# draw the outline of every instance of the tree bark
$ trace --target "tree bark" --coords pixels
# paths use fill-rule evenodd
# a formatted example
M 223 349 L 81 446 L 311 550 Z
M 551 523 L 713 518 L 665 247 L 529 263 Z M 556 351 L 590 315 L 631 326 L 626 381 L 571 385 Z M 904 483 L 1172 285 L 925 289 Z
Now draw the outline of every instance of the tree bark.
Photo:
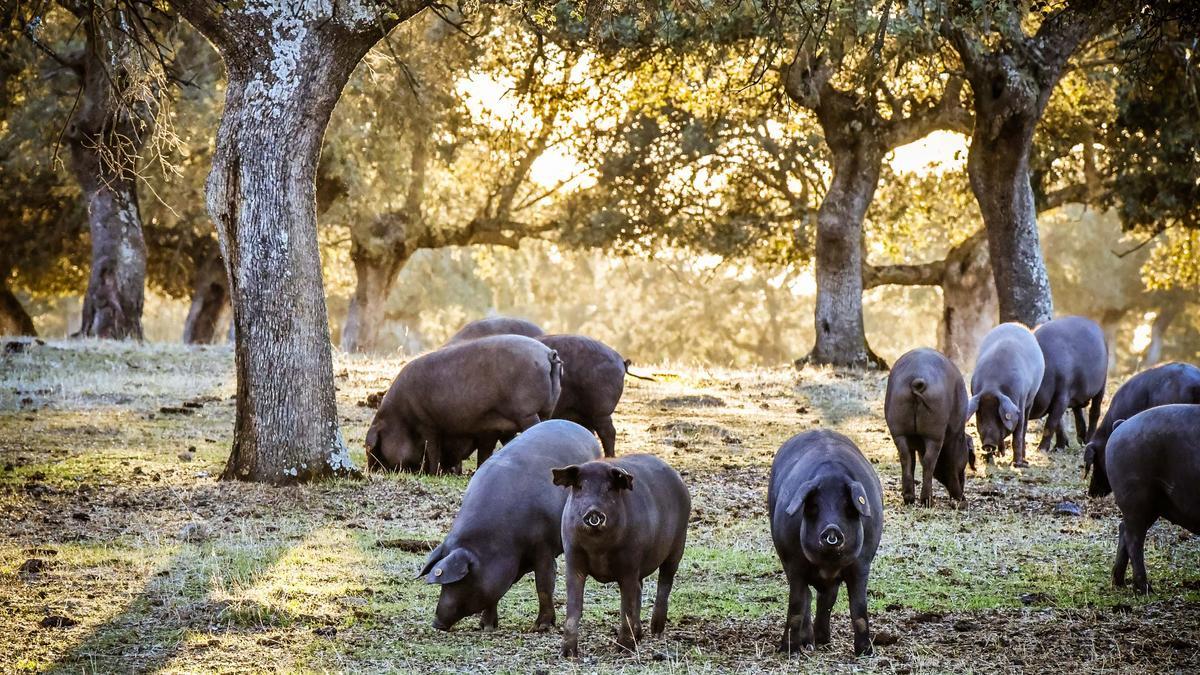
M 807 359 L 808 363 L 860 368 L 886 368 L 886 363 L 871 351 L 866 342 L 862 306 L 863 279 L 862 270 L 863 219 L 876 189 L 882 158 L 865 147 L 851 152 L 834 152 L 833 176 L 829 189 L 819 209 L 816 242 L 815 271 L 817 292 L 814 312 L 816 341 Z
M 172 4 L 212 41 L 224 58 L 228 76 L 226 100 L 207 188 L 207 206 L 219 233 L 222 254 L 228 269 L 236 340 L 237 406 L 233 448 L 222 478 L 285 484 L 335 475 L 357 475 L 338 426 L 329 331 L 317 239 L 315 179 L 322 139 L 332 111 L 349 76 L 369 48 L 391 28 L 420 9 L 359 3 L 339 8 L 338 4 L 308 3 L 287 9 L 255 3 L 235 6 L 208 0 L 201 2 L 172 0 Z
M 146 267 L 146 255 L 136 189 L 137 156 L 153 131 L 153 101 L 147 101 L 136 86 L 145 83 L 142 65 L 132 54 L 136 49 L 118 26 L 127 20 L 123 8 L 93 12 L 87 7 L 88 17 L 83 22 L 87 43 L 75 66 L 81 81 L 80 101 L 63 135 L 71 150 L 70 167 L 80 186 L 91 235 L 91 271 L 84 301 L 79 335 L 118 339 L 141 339 Z
M 341 350 L 350 353 L 379 351 L 381 330 L 385 322 L 386 302 L 395 281 L 408 259 L 406 255 L 395 253 L 378 256 L 372 256 L 353 246 L 351 255 L 356 273 L 356 285 L 341 336 Z
M 229 306 L 228 277 L 223 260 L 215 246 L 214 250 L 197 267 L 194 273 L 192 301 L 185 323 L 182 339 L 185 344 L 213 344 L 217 337 L 216 330 L 225 311 Z
M 1152 367 L 1161 361 L 1163 349 L 1165 334 L 1169 327 L 1182 312 L 1184 304 L 1179 298 L 1171 298 L 1160 307 L 1151 325 L 1150 340 L 1144 353 L 1139 361 L 1139 370 Z
M 1053 318 L 1053 300 L 1037 231 L 1037 208 L 1031 183 L 1030 156 L 1035 128 L 1070 56 L 1085 39 L 1099 31 L 1106 21 L 1101 11 L 1069 5 L 1044 18 L 1035 35 L 1025 36 L 1016 14 L 1002 31 L 1003 38 L 994 50 L 953 22 L 944 23 L 943 30 L 959 55 L 973 92 L 975 123 L 968 156 L 968 175 L 985 223 L 994 278 L 998 294 L 1001 321 L 1019 321 L 1031 327 Z
M 939 327 L 939 349 L 964 372 L 972 369 L 979 345 L 988 332 L 997 324 L 998 300 L 984 236 L 981 231 L 953 249 L 947 257 L 945 270 L 941 282 L 943 294 L 943 315 Z
M 0 282 L 0 335 L 20 336 L 37 336 L 37 332 L 32 319 L 16 296 L 6 284 Z M 1 279 L 5 279 L 8 275 L 4 275 Z

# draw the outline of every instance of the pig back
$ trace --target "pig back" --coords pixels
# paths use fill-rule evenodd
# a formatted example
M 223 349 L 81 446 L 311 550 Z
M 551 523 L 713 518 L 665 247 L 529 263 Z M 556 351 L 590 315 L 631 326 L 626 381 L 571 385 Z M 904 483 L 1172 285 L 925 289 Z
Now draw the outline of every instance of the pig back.
M 537 337 L 544 334 L 543 330 L 535 324 L 526 320 L 508 317 L 490 317 L 469 322 L 450 338 L 446 345 L 490 336 L 506 334 L 520 335 L 528 337 Z
M 1033 416 L 1038 417 L 1046 413 L 1055 394 L 1068 396 L 1069 400 L 1081 404 L 1092 399 L 1104 389 L 1107 379 L 1108 353 L 1102 329 L 1093 321 L 1079 316 L 1069 316 L 1053 320 L 1038 327 L 1034 334 L 1044 357 L 1045 367 Z
M 1040 347 L 1032 332 L 1020 323 L 1011 322 L 999 325 L 987 335 L 981 344 L 971 382 L 973 395 L 990 390 L 998 391 L 1008 396 L 1016 403 L 1027 409 L 1033 402 L 1043 378 L 1045 367 L 1045 361 Z
M 560 523 L 568 492 L 552 483 L 552 469 L 599 459 L 602 450 L 593 434 L 577 424 L 563 420 L 550 420 L 535 425 L 521 434 L 482 465 L 472 478 L 464 495 L 462 506 L 447 539 L 456 541 L 478 537 L 491 538 L 502 537 L 515 544 L 551 542 L 556 553 L 562 552 Z
M 907 352 L 894 364 L 888 378 L 885 396 L 885 416 L 890 432 L 894 435 L 916 435 L 931 438 L 939 438 L 962 429 L 965 421 L 966 393 L 964 381 L 956 366 L 938 351 L 926 347 Z
M 641 559 L 647 565 L 640 571 L 644 576 L 658 567 L 677 546 L 682 546 L 685 538 L 691 503 L 690 494 L 678 471 L 656 456 L 645 454 L 634 454 L 604 461 L 623 469 L 634 477 L 631 498 L 626 511 L 627 523 L 624 536 L 629 550 L 645 552 Z
M 401 390 L 407 406 L 418 420 L 449 433 L 473 433 L 478 431 L 479 420 L 493 411 L 537 413 L 548 406 L 552 409 L 559 393 L 561 369 L 554 351 L 534 339 L 515 335 L 499 335 L 472 340 L 448 346 L 418 358 L 403 369 L 394 386 Z
M 555 416 L 572 412 L 585 415 L 609 415 L 614 411 L 623 393 L 625 370 L 624 360 L 618 352 L 598 340 L 580 335 L 545 335 L 536 339 L 557 352 L 564 362 L 562 391 L 555 409 Z
M 1140 412 L 1158 406 L 1178 403 L 1185 404 L 1189 403 L 1200 404 L 1200 368 L 1187 363 L 1173 362 L 1151 368 L 1135 375 L 1120 387 L 1113 397 L 1105 414 L 1095 433 L 1095 440 L 1101 443 L 1111 435 L 1116 421 L 1130 418 Z
M 1143 411 L 1126 420 L 1113 431 L 1106 448 L 1108 479 L 1118 506 L 1128 516 L 1130 510 L 1154 506 L 1174 522 L 1194 532 L 1200 532 L 1200 494 L 1194 488 L 1200 481 L 1200 404 L 1168 404 Z

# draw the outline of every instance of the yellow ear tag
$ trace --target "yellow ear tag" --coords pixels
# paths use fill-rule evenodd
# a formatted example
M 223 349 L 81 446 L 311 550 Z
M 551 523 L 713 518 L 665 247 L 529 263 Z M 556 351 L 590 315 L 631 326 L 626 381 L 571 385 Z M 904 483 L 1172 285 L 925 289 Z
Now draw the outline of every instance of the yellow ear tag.
M 435 577 L 440 577 L 443 573 L 443 569 L 439 568 L 435 569 L 434 573 Z
M 858 502 L 861 504 L 865 504 L 867 502 L 866 501 L 864 496 L 859 496 L 858 498 Z

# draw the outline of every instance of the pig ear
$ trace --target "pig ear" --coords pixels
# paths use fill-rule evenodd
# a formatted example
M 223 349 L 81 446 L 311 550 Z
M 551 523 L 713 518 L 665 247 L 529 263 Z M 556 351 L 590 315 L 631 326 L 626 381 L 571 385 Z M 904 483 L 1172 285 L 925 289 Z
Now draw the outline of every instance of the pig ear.
M 618 467 L 611 468 L 611 478 L 614 488 L 618 490 L 631 490 L 633 486 L 634 476 L 627 471 Z
M 872 511 L 863 485 L 857 481 L 851 481 L 848 486 L 852 503 L 861 515 L 868 518 L 872 516 Z
M 785 512 L 789 516 L 794 515 L 803 505 L 806 500 L 817 487 L 817 481 L 814 479 L 801 484 L 792 500 L 787 506 Z
M 978 394 L 971 397 L 968 402 L 965 415 L 964 424 L 977 412 L 982 394 Z
M 365 445 L 368 451 L 374 451 L 379 441 L 380 428 L 383 424 L 379 421 L 374 421 L 368 430 L 365 440 Z
M 564 487 L 577 487 L 579 484 L 579 468 L 576 464 L 565 467 L 552 469 L 553 479 L 553 484 Z
M 1016 426 L 1018 421 L 1020 412 L 1015 403 L 1004 394 L 999 395 L 1000 411 L 1003 425 L 1007 431 L 1012 432 Z
M 431 571 L 426 574 L 425 579 L 428 584 L 449 584 L 463 579 L 467 574 L 472 560 L 469 552 L 461 548 L 456 548 L 450 554 L 443 558 L 434 565 Z
M 423 567 L 418 573 L 416 578 L 420 579 L 428 574 L 436 563 L 440 561 L 445 556 L 444 549 L 444 544 L 439 544 L 436 548 L 431 551 L 427 558 Z
M 1113 427 L 1113 431 L 1114 431 L 1122 424 L 1127 420 L 1123 419 L 1119 419 L 1114 422 Z

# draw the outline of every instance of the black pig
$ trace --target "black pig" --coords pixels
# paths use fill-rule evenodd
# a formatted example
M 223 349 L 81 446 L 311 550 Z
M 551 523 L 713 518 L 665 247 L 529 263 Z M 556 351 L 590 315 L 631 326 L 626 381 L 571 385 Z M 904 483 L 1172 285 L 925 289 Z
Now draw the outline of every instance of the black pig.
M 777 452 L 771 469 L 768 498 L 772 537 L 790 586 L 787 617 L 780 650 L 788 653 L 830 642 L 829 619 L 841 583 L 847 584 L 856 656 L 873 653 L 867 613 L 867 588 L 871 565 L 879 544 L 883 526 L 882 488 L 873 467 L 849 438 L 835 432 L 818 430 L 802 433 L 786 441 Z M 818 591 L 816 627 L 810 617 L 811 587 Z
M 554 483 L 570 489 L 562 519 L 562 537 L 566 561 L 567 611 L 562 647 L 563 656 L 576 658 L 585 581 L 589 575 L 602 583 L 618 582 L 621 598 L 621 618 L 617 642 L 623 648 L 633 650 L 642 636 L 640 612 L 642 580 L 658 569 L 657 593 L 651 623 L 651 634 L 660 636 L 665 627 L 669 596 L 677 569 L 683 554 L 690 511 L 690 495 L 679 474 L 662 460 L 650 455 L 631 455 L 616 459 L 607 459 L 553 470 Z
M 430 554 L 420 574 L 429 582 L 442 585 L 433 626 L 445 631 L 466 616 L 482 612 L 481 627 L 487 631 L 497 626 L 497 603 L 524 574 L 533 571 L 539 602 L 536 630 L 547 630 L 554 625 L 553 591 L 555 580 L 555 558 L 562 552 L 561 519 L 567 495 L 551 483 L 551 469 L 565 464 L 585 462 L 600 457 L 600 449 L 592 433 L 574 423 L 553 419 L 530 428 L 477 471 L 464 494 L 462 506 L 445 540 Z
M 1038 450 L 1044 452 L 1049 449 L 1052 439 L 1056 436 L 1055 446 L 1061 448 L 1067 445 L 1066 436 L 1062 429 L 1062 417 L 1068 408 L 1073 411 L 1077 438 L 1081 446 L 1089 440 L 1098 423 L 1107 380 L 1108 353 L 1102 329 L 1093 321 L 1082 317 L 1068 316 L 1042 324 L 1033 333 L 1041 348 L 1045 364 L 1044 374 L 1030 414 L 1031 419 L 1048 416 Z M 1090 406 L 1088 423 L 1084 424 L 1083 406 Z
M 1140 412 L 1157 406 L 1179 403 L 1200 403 L 1200 368 L 1186 363 L 1168 363 L 1144 371 L 1135 375 L 1120 387 L 1112 399 L 1109 407 L 1084 450 L 1085 475 L 1090 469 L 1091 473 L 1089 495 L 1096 497 L 1107 496 L 1111 491 L 1106 466 L 1106 445 L 1117 423 L 1121 420 L 1130 418 Z
M 516 335 L 500 335 L 457 343 L 418 357 L 404 366 L 384 397 L 368 431 L 366 439 L 368 468 L 420 470 L 423 459 L 426 471 L 436 473 L 448 469 L 463 458 L 449 453 L 443 463 L 442 446 L 471 448 L 481 439 L 516 434 L 551 416 L 561 388 L 562 361 L 554 351 L 534 339 Z
M 965 468 L 969 465 L 974 468 L 973 442 L 965 430 L 968 398 L 963 378 L 957 367 L 940 352 L 926 347 L 905 353 L 895 362 L 888 377 L 884 408 L 888 428 L 899 453 L 902 470 L 902 491 L 904 502 L 909 505 L 915 501 L 915 459 L 919 454 L 922 467 L 921 505 L 932 506 L 932 480 L 935 476 L 946 488 L 953 500 L 964 501 Z
M 1143 595 L 1152 592 L 1145 569 L 1144 546 L 1147 530 L 1161 517 L 1195 533 L 1200 533 L 1200 466 L 1200 404 L 1170 404 L 1149 409 L 1135 415 L 1118 426 L 1109 438 L 1106 451 L 1108 475 L 1115 501 L 1122 513 L 1117 552 L 1112 574 L 1114 584 L 1123 587 L 1128 565 L 1132 562 L 1134 591 Z
M 967 415 L 976 414 L 976 425 L 984 451 L 989 456 L 1004 453 L 1004 440 L 1010 433 L 1013 437 L 1013 467 L 1028 466 L 1025 456 L 1025 439 L 1028 417 L 1041 383 L 1045 367 L 1042 351 L 1032 332 L 1021 323 L 1003 323 L 988 333 L 981 344 L 971 383 L 973 397 L 969 400 Z
M 612 420 L 612 415 L 622 395 L 627 367 L 620 354 L 600 341 L 580 335 L 549 335 L 536 338 L 558 353 L 564 362 L 562 390 L 553 414 L 554 418 L 571 420 L 593 431 L 599 436 L 606 457 L 614 457 L 616 432 Z
M 447 345 L 483 337 L 508 334 L 519 335 L 534 338 L 541 336 L 544 332 L 540 327 L 526 320 L 499 316 L 476 320 L 468 323 L 450 338 Z

